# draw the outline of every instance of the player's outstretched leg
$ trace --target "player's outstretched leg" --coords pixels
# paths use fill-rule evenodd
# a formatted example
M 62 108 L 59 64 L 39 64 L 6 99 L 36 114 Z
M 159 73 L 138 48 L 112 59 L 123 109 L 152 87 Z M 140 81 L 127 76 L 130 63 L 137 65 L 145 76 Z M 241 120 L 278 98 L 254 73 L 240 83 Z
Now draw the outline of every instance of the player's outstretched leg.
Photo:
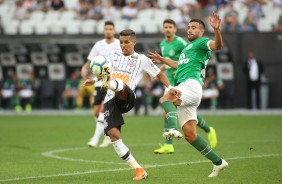
M 207 134 L 208 140 L 210 145 L 212 149 L 216 147 L 217 143 L 217 137 L 216 132 L 214 128 L 209 126 L 201 115 L 198 114 L 197 117 L 198 123 L 197 125 L 204 130 Z
M 147 172 L 141 167 L 130 152 L 127 146 L 123 143 L 122 139 L 118 139 L 117 141 L 112 142 L 112 144 L 116 152 L 123 160 L 127 162 L 127 163 L 131 168 L 135 169 L 136 173 L 136 176 L 132 179 L 135 180 L 139 180 L 146 179 L 148 176 Z

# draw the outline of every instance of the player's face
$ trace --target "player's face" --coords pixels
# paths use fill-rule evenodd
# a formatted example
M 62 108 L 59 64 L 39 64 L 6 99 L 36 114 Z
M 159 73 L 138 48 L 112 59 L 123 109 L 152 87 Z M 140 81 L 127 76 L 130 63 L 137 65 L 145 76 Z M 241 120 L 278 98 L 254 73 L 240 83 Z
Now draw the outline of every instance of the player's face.
M 198 38 L 202 37 L 204 32 L 204 30 L 202 26 L 197 22 L 192 22 L 188 24 L 187 35 L 188 33 L 188 40 L 191 41 L 196 40 Z
M 120 45 L 123 55 L 127 56 L 133 54 L 134 52 L 134 47 L 136 44 L 136 40 L 132 38 L 129 36 L 120 36 Z
M 110 39 L 114 37 L 115 31 L 114 26 L 110 25 L 106 25 L 104 28 L 103 34 L 104 32 L 104 36 L 106 39 Z
M 165 36 L 167 38 L 175 36 L 176 32 L 176 28 L 173 24 L 167 23 L 166 22 L 163 26 L 163 33 Z

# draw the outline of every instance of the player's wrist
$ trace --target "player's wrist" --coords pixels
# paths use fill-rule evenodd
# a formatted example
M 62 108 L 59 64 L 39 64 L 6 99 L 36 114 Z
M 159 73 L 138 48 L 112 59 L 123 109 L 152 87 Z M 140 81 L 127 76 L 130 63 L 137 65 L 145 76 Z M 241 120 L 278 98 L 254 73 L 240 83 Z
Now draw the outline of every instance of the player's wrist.
M 99 79 L 95 76 L 92 80 L 94 81 L 92 82 L 97 82 L 98 80 Z
M 170 90 L 174 87 L 172 85 L 168 85 L 170 86 L 167 86 L 168 90 Z

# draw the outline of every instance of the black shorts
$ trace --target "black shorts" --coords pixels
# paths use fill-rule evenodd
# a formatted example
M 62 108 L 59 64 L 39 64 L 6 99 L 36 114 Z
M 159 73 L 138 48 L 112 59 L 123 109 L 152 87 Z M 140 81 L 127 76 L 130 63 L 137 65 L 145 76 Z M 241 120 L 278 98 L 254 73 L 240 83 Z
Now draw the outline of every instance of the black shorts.
M 106 93 L 106 91 L 101 91 L 101 87 L 95 87 L 94 96 L 94 101 L 93 105 L 101 105 L 105 97 Z
M 126 100 L 121 100 L 116 97 L 116 96 L 104 104 L 104 117 L 105 133 L 107 136 L 107 133 L 110 129 L 119 127 L 124 124 L 124 120 L 122 114 L 127 112 L 131 110 L 134 106 L 135 100 L 135 96 L 133 91 L 127 86 L 128 95 Z

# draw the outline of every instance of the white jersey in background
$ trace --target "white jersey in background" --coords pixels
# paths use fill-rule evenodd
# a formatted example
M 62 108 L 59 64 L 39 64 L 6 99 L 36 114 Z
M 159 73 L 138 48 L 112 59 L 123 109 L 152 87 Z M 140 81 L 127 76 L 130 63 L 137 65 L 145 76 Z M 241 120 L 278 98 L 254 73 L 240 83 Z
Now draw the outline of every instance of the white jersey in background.
M 146 56 L 142 54 L 135 53 L 129 56 L 124 56 L 121 51 L 114 51 L 110 57 L 109 56 L 111 67 L 111 74 L 110 79 L 113 80 L 117 78 L 122 79 L 125 84 L 126 84 L 134 91 L 136 87 L 139 82 L 143 77 L 143 73 L 145 72 L 149 74 L 150 76 L 155 77 L 159 74 L 160 70 L 152 61 L 151 59 Z M 108 89 L 104 102 L 105 103 L 114 97 L 114 95 L 115 95 L 113 91 Z
M 87 58 L 90 62 L 96 56 L 102 55 L 102 56 L 106 57 L 110 57 L 111 53 L 112 55 L 113 50 L 121 50 L 120 45 L 120 40 L 115 38 L 114 42 L 113 42 L 109 44 L 106 41 L 106 39 L 101 40 L 95 43 L 90 52 Z M 102 83 L 101 81 L 97 81 L 95 84 L 95 87 L 99 87 L 103 84 Z

